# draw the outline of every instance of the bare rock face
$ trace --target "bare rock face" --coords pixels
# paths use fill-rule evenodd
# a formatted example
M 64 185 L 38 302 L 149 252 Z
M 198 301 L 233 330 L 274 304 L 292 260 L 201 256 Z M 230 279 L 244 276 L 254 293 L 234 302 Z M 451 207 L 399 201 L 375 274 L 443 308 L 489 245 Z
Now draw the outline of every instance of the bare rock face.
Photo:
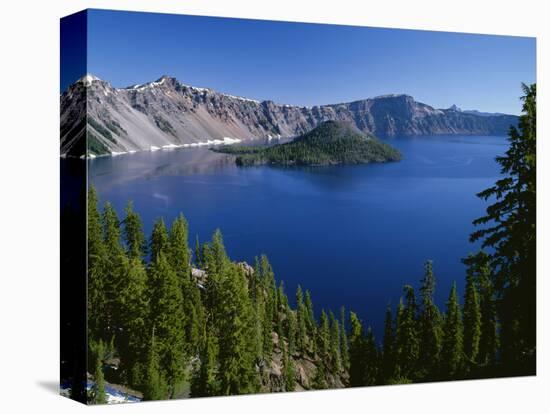
M 285 387 L 284 370 L 282 346 L 287 346 L 286 341 L 280 342 L 277 333 L 273 332 L 272 335 L 274 347 L 270 364 L 265 368 L 262 376 L 264 391 L 271 392 L 281 392 L 288 391 Z M 296 383 L 294 391 L 299 391 L 312 390 L 318 367 L 322 364 L 319 355 L 305 355 L 296 353 L 291 356 L 293 363 Z M 348 373 L 343 371 L 337 374 L 326 370 L 325 377 L 327 388 L 333 389 L 338 388 L 344 388 L 348 379 Z
M 185 85 L 172 77 L 164 76 L 153 82 L 122 88 L 115 88 L 109 83 L 91 75 L 86 75 L 68 88 L 61 96 L 61 155 L 80 156 L 87 152 L 95 155 L 134 151 L 149 150 L 179 146 L 209 145 L 213 143 L 281 139 L 290 139 L 311 130 L 322 122 L 333 120 L 351 122 L 362 131 L 380 137 L 391 137 L 399 135 L 471 134 L 484 135 L 505 135 L 510 125 L 517 124 L 517 117 L 503 114 L 490 114 L 473 111 L 462 111 L 455 107 L 447 109 L 437 109 L 416 101 L 409 95 L 388 95 L 346 103 L 309 107 L 277 104 L 271 101 L 258 101 L 217 92 L 213 90 Z
M 257 367 L 260 375 L 263 392 L 283 392 L 288 391 L 285 386 L 284 366 L 283 357 L 283 349 L 288 349 L 288 341 L 283 337 L 282 339 L 275 331 L 271 331 L 271 336 L 273 347 L 273 351 L 270 360 L 264 362 Z M 301 353 L 295 352 L 290 355 L 292 359 L 296 384 L 293 391 L 303 391 L 313 389 L 314 380 L 317 375 L 319 366 L 323 365 L 320 356 L 315 352 L 311 350 Z M 345 387 L 349 377 L 347 371 L 341 369 L 338 373 L 325 370 L 325 380 L 327 387 L 332 389 Z M 191 268 L 191 274 L 197 283 L 199 287 L 203 287 L 209 277 L 205 270 L 196 268 Z M 254 275 L 254 268 L 244 261 L 235 264 L 243 271 L 245 276 L 249 278 Z

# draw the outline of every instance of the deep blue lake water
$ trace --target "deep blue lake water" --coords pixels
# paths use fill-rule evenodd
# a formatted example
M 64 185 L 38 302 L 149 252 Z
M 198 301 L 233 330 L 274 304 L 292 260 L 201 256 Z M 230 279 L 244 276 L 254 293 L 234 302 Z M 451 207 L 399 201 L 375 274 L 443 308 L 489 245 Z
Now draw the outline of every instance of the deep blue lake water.
M 101 201 L 111 201 L 121 216 L 128 200 L 133 200 L 135 209 L 141 214 L 148 235 L 155 219 L 162 216 L 168 224 L 182 211 L 190 223 L 190 242 L 194 245 L 195 234 L 205 242 L 216 228 L 222 229 L 227 250 L 233 260 L 253 262 L 254 255 L 267 254 L 274 268 L 277 279 L 283 279 L 291 301 L 298 284 L 311 291 L 316 309 L 329 308 L 337 312 L 342 304 L 355 312 L 380 335 L 387 302 L 397 305 L 404 283 L 417 287 L 423 275 L 423 264 L 428 259 L 433 260 L 437 283 L 436 301 L 443 307 L 452 283 L 455 279 L 462 295 L 464 283 L 464 267 L 459 260 L 477 247 L 467 241 L 473 228 L 470 222 L 484 213 L 486 204 L 474 195 L 491 185 L 499 177 L 499 168 L 493 159 L 507 150 L 506 137 L 438 136 L 393 139 L 388 142 L 402 151 L 404 159 L 399 163 L 308 168 L 236 167 L 228 156 L 213 153 L 206 149 L 185 149 L 139 153 L 89 160 L 89 179 L 97 188 Z

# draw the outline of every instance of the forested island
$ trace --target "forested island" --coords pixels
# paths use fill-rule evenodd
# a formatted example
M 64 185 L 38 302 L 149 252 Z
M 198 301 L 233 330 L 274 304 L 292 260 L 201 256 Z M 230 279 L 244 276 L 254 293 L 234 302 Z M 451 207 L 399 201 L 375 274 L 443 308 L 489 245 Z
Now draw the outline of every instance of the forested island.
M 232 261 L 226 253 L 221 232 L 216 230 L 210 241 L 190 247 L 187 222 L 182 214 L 167 227 L 162 219 L 156 220 L 150 238 L 144 235 L 141 219 L 129 201 L 122 221 L 108 201 L 100 208 L 94 187 L 90 188 L 88 196 L 88 332 L 89 346 L 88 371 L 94 383 L 86 396 L 92 404 L 106 403 L 105 388 L 106 381 L 135 389 L 144 400 L 332 388 L 536 374 L 536 85 L 524 86 L 524 104 L 519 126 L 510 128 L 510 146 L 505 155 L 497 159 L 504 175 L 492 187 L 478 194 L 480 198 L 491 201 L 485 216 L 475 220 L 471 241 L 481 240 L 483 249 L 463 260 L 466 266 L 466 288 L 461 295 L 453 284 L 444 310 L 434 303 L 435 277 L 431 262 L 427 261 L 418 292 L 411 285 L 404 286 L 402 300 L 394 307 L 387 305 L 383 338 L 376 338 L 366 321 L 361 321 L 353 311 L 316 310 L 309 292 L 299 287 L 290 301 L 282 280 L 277 279 L 267 257 L 262 255 L 251 265 Z M 87 393 L 76 381 L 72 393 Z
M 300 136 L 288 143 L 265 147 L 241 146 L 225 146 L 211 149 L 214 151 L 236 155 L 236 163 L 240 166 L 249 166 L 266 164 L 288 166 L 314 166 L 344 164 L 361 164 L 365 163 L 397 161 L 401 159 L 401 155 L 399 151 L 387 144 L 383 143 L 374 137 L 360 131 L 349 123 L 340 121 L 326 121 L 310 131 Z

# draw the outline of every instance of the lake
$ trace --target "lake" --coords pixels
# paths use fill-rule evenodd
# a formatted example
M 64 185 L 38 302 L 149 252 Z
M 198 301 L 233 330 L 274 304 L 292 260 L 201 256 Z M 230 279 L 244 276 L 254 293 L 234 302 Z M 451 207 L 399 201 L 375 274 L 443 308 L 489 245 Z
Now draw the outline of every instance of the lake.
M 230 156 L 214 153 L 204 148 L 167 150 L 97 158 L 89 161 L 89 179 L 97 189 L 101 202 L 111 201 L 121 216 L 128 200 L 133 200 L 135 209 L 141 214 L 147 234 L 151 231 L 153 220 L 162 216 L 168 224 L 182 211 L 190 225 L 190 242 L 193 247 L 196 234 L 202 242 L 208 240 L 216 228 L 221 228 L 228 253 L 233 260 L 253 262 L 254 257 L 264 253 L 268 255 L 278 280 L 283 280 L 291 301 L 298 284 L 310 291 L 317 310 L 322 307 L 337 312 L 342 304 L 357 312 L 366 325 L 371 325 L 380 339 L 387 302 L 397 305 L 404 283 L 417 287 L 423 275 L 424 261 L 432 259 L 437 280 L 436 301 L 443 308 L 452 283 L 455 279 L 462 296 L 465 270 L 460 259 L 478 248 L 467 240 L 473 229 L 472 220 L 482 215 L 487 204 L 474 195 L 491 185 L 499 177 L 499 167 L 493 159 L 507 150 L 506 137 L 466 136 L 398 137 L 387 141 L 402 151 L 404 159 L 399 163 L 302 168 L 236 167 Z

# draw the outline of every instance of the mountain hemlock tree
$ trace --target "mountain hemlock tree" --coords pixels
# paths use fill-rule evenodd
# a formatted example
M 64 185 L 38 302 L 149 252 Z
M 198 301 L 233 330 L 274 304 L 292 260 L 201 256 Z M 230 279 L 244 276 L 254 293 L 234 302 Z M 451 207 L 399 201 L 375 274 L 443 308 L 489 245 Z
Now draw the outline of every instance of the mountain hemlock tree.
M 279 286 L 276 291 L 276 300 L 275 323 L 275 330 L 277 334 L 279 339 L 282 339 L 285 331 L 283 325 L 284 321 L 283 319 L 288 302 L 286 296 L 284 292 L 284 284 L 281 280 Z
M 407 285 L 403 288 L 405 296 L 405 306 L 400 306 L 397 316 L 395 350 L 396 358 L 399 369 L 399 376 L 403 379 L 413 380 L 415 369 L 419 355 L 419 341 L 416 314 L 417 316 L 417 305 L 414 290 L 412 286 Z
M 345 322 L 345 308 L 343 305 L 340 309 L 340 351 L 343 369 L 346 371 L 349 370 L 349 346 Z
M 168 393 L 168 388 L 161 371 L 158 353 L 157 352 L 157 347 L 155 339 L 155 328 L 153 325 L 150 345 L 148 351 L 146 373 L 144 378 L 143 395 L 143 400 L 158 400 L 166 398 Z
M 125 209 L 125 217 L 123 222 L 124 226 L 124 238 L 129 258 L 137 258 L 142 259 L 145 257 L 147 245 L 145 236 L 143 232 L 143 226 L 139 215 L 133 210 L 133 203 L 129 201 Z
M 184 326 L 185 316 L 183 312 L 183 299 L 179 281 L 176 274 L 170 266 L 162 250 L 157 255 L 156 261 L 150 266 L 150 282 L 152 286 L 150 319 L 155 328 L 155 338 L 158 351 L 160 371 L 168 383 L 170 393 L 172 397 L 176 387 L 184 378 L 184 370 L 185 360 L 184 347 L 185 331 Z
M 102 217 L 98 207 L 97 193 L 94 187 L 90 186 L 88 193 L 87 210 L 87 228 L 88 236 L 87 240 L 88 258 L 88 327 L 90 336 L 96 339 L 107 339 L 105 332 L 106 324 L 105 320 L 106 310 L 105 283 L 106 257 L 106 251 L 103 239 L 103 230 Z
M 222 317 L 218 320 L 219 326 L 219 382 L 221 395 L 230 395 L 251 393 L 258 390 L 259 384 L 255 369 L 254 336 L 254 328 L 252 314 L 252 307 L 248 294 L 246 277 L 241 268 L 231 263 L 225 271 L 220 285 L 220 308 Z
M 145 267 L 140 257 L 134 257 L 126 261 L 124 274 L 118 299 L 121 312 L 119 332 L 116 338 L 117 350 L 120 356 L 120 369 L 129 384 L 138 387 L 142 384 L 142 373 L 139 367 L 145 365 L 147 355 L 145 345 L 148 341 L 147 334 L 149 317 L 148 278 Z
M 394 349 L 395 347 L 395 331 L 391 305 L 387 304 L 384 328 L 381 368 L 380 370 L 381 380 L 382 383 L 386 383 L 396 375 L 396 365 Z
M 297 319 L 295 314 L 289 306 L 287 306 L 286 313 L 286 333 L 288 345 L 288 352 L 290 356 L 296 353 L 297 331 Z
M 120 306 L 119 296 L 119 292 L 123 283 L 128 260 L 121 245 L 120 221 L 115 210 L 111 204 L 106 201 L 103 211 L 103 240 L 106 251 L 105 272 L 103 279 L 103 288 L 105 305 L 103 311 L 104 325 L 104 334 L 103 339 L 110 342 L 117 333 L 117 327 L 120 326 L 120 318 L 125 309 Z
M 215 339 L 210 335 L 208 335 L 199 354 L 199 366 L 196 370 L 191 382 L 191 397 L 201 397 L 218 395 L 217 370 L 217 347 Z
M 324 309 L 321 312 L 318 333 L 318 350 L 322 358 L 329 358 L 330 338 L 330 334 L 329 321 L 326 313 Z
M 464 354 L 469 364 L 476 364 L 479 350 L 479 345 L 481 334 L 481 312 L 478 294 L 478 289 L 472 273 L 468 268 L 466 279 L 466 283 L 464 299 L 463 316 L 463 322 L 464 336 L 463 340 Z
M 439 311 L 434 302 L 435 286 L 435 277 L 433 271 L 432 261 L 425 262 L 425 272 L 424 277 L 421 281 L 420 293 L 421 299 L 421 309 L 419 317 L 420 340 L 419 349 L 419 359 L 417 376 L 427 380 L 434 380 L 439 364 L 439 355 L 441 348 L 440 316 Z
M 168 234 L 164 220 L 161 218 L 154 222 L 154 224 L 152 233 L 150 241 L 150 256 L 151 263 L 155 263 L 158 259 L 159 255 L 162 253 L 167 254 L 166 250 L 168 249 Z
M 186 353 L 190 354 L 197 349 L 199 337 L 199 329 L 197 318 L 199 310 L 199 304 L 197 298 L 200 294 L 197 290 L 197 284 L 191 281 L 191 252 L 189 248 L 188 237 L 188 223 L 181 213 L 173 222 L 170 229 L 168 237 L 168 257 L 170 265 L 175 272 L 179 282 L 182 293 L 182 298 L 183 312 L 186 316 L 185 320 L 183 321 L 186 333 Z M 189 317 L 194 314 L 194 318 Z
M 262 324 L 263 324 L 263 353 L 265 360 L 270 360 L 273 350 L 273 339 L 272 335 L 276 302 L 275 297 L 275 283 L 274 274 L 270 264 L 266 256 L 262 255 L 257 266 L 265 293 L 264 316 Z
M 187 291 L 190 278 L 191 266 L 191 253 L 188 246 L 188 223 L 181 213 L 173 222 L 171 227 L 168 239 L 169 260 L 170 264 L 177 275 L 180 282 L 182 291 Z
M 283 344 L 283 372 L 285 387 L 285 391 L 294 391 L 296 386 L 296 382 L 294 365 L 293 360 L 291 356 L 289 356 L 289 352 L 287 351 L 285 346 Z
M 328 388 L 328 384 L 326 378 L 326 374 L 325 365 L 323 361 L 321 359 L 317 365 L 317 368 L 315 376 L 314 376 L 311 384 L 311 388 L 315 390 L 319 390 L 326 389 Z
M 456 283 L 453 283 L 447 304 L 443 330 L 443 340 L 441 354 L 441 359 L 442 377 L 449 379 L 456 379 L 460 378 L 463 360 L 463 327 L 461 314 L 457 291 L 456 287 Z
M 312 353 L 316 353 L 316 343 L 314 339 L 316 335 L 317 324 L 314 313 L 314 308 L 313 304 L 309 290 L 305 290 L 305 305 L 307 312 L 307 329 L 309 340 L 309 345 Z
M 371 328 L 369 326 L 367 333 L 364 346 L 365 358 L 366 359 L 364 376 L 363 381 L 364 385 L 370 386 L 378 383 L 379 373 L 379 355 L 377 346 L 375 338 Z
M 498 328 L 494 287 L 489 264 L 490 259 L 487 253 L 481 251 L 474 255 L 471 255 L 462 261 L 468 266 L 467 272 L 474 277 L 479 294 L 480 322 L 480 336 L 479 340 L 477 361 L 481 367 L 495 366 L 498 349 Z
M 366 367 L 365 348 L 362 323 L 354 312 L 350 312 L 350 325 L 349 350 L 350 358 L 349 381 L 350 387 L 356 387 L 363 386 Z
M 264 356 L 264 350 L 263 345 L 264 337 L 265 303 L 265 294 L 260 274 L 258 258 L 256 256 L 254 270 L 249 276 L 249 290 L 251 302 L 253 309 L 252 321 L 254 333 L 253 348 L 254 348 L 255 360 L 260 372 L 262 383 L 265 381 L 265 368 L 267 360 Z M 295 325 L 294 328 L 294 332 L 288 334 L 293 336 L 293 348 L 295 345 Z M 290 332 L 291 328 L 289 325 L 288 329 Z
M 297 333 L 296 342 L 297 348 L 300 353 L 305 353 L 306 349 L 307 335 L 308 327 L 309 323 L 308 318 L 308 311 L 304 303 L 302 290 L 299 284 L 296 291 L 296 304 L 297 326 Z
M 198 235 L 197 234 L 195 239 L 194 258 L 194 262 L 196 267 L 200 269 L 203 265 L 202 266 L 201 250 L 201 246 L 200 244 Z
M 341 370 L 342 364 L 340 352 L 340 328 L 338 320 L 335 317 L 332 311 L 329 310 L 330 333 L 329 336 L 329 349 L 331 364 L 332 368 L 334 372 L 338 372 Z
M 523 106 L 518 128 L 511 127 L 509 133 L 509 147 L 504 156 L 496 157 L 504 178 L 499 179 L 493 186 L 477 194 L 482 200 L 495 199 L 494 203 L 487 208 L 486 215 L 474 221 L 474 225 L 483 227 L 470 235 L 472 241 L 482 240 L 482 248 L 491 248 L 490 265 L 493 270 L 494 285 L 498 300 L 498 314 L 500 321 L 501 359 L 507 373 L 514 375 L 534 374 L 536 370 L 536 84 L 528 85 L 523 84 Z

